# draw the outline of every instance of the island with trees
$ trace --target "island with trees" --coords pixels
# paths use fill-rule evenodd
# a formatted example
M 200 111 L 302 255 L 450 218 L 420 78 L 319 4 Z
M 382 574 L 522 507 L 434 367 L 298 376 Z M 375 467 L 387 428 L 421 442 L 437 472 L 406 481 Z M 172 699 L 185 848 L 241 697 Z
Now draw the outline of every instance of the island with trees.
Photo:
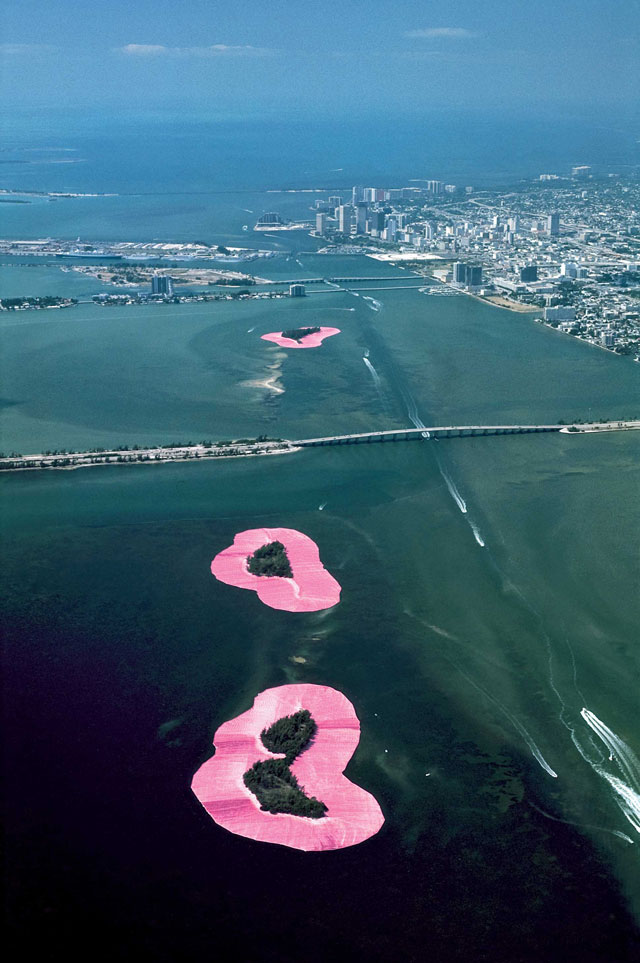
M 274 814 L 283 813 L 316 819 L 324 817 L 328 807 L 316 798 L 307 796 L 290 769 L 291 764 L 312 742 L 317 730 L 317 726 L 308 709 L 303 709 L 291 715 L 283 717 L 261 732 L 261 741 L 270 752 L 285 753 L 285 759 L 273 759 L 256 762 L 243 776 L 244 783 L 259 801 L 261 810 Z
M 192 791 L 210 817 L 221 827 L 246 838 L 277 844 L 308 852 L 340 849 L 357 844 L 377 833 L 385 820 L 380 807 L 373 795 L 347 778 L 344 771 L 357 747 L 360 736 L 360 724 L 353 706 L 343 693 L 329 687 L 308 683 L 293 683 L 265 690 L 256 696 L 252 707 L 222 724 L 213 736 L 215 751 L 193 775 Z M 271 585 L 274 580 L 261 580 Z
M 276 332 L 271 332 L 261 335 L 262 340 L 268 341 L 286 349 L 295 349 L 316 348 L 320 346 L 324 339 L 340 333 L 340 329 L 332 327 L 309 326 L 309 327 L 292 328 Z
M 312 327 L 306 327 L 284 330 L 281 333 L 281 337 L 300 342 L 301 340 L 309 335 L 320 332 L 320 327 L 316 326 Z
M 259 548 L 247 558 L 247 564 L 248 570 L 251 574 L 262 577 L 275 577 L 292 578 L 293 574 L 285 546 L 279 541 L 273 541 Z

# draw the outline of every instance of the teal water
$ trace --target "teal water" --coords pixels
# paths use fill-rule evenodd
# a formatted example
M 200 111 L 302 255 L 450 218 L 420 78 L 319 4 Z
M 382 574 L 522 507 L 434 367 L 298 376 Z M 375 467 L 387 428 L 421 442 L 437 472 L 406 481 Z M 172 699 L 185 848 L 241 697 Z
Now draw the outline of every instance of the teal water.
M 174 959 L 213 948 L 222 959 L 325 960 L 332 954 L 356 960 L 635 960 L 638 953 L 638 832 L 628 806 L 640 792 L 630 752 L 640 757 L 638 626 L 639 437 L 629 434 L 514 436 L 317 449 L 272 458 L 1 476 L 5 613 L 10 907 L 15 925 L 35 943 L 79 956 L 78 918 L 103 935 L 106 951 L 125 945 L 143 959 Z M 264 271 L 379 275 L 384 292 L 312 294 L 305 300 L 103 309 L 94 306 L 2 316 L 3 448 L 21 450 L 272 434 L 292 437 L 399 425 L 567 420 L 638 415 L 638 365 L 538 326 L 533 319 L 472 301 L 389 290 L 391 270 L 367 259 L 296 257 L 305 239 L 293 237 Z M 311 856 L 232 837 L 209 821 L 188 790 L 192 773 L 209 754 L 214 729 L 247 707 L 262 688 L 294 681 L 331 684 L 350 697 L 361 721 L 362 739 L 347 774 L 378 797 L 387 820 L 381 834 L 354 849 Z M 294 615 L 265 608 L 254 595 L 214 581 L 208 564 L 241 530 L 263 525 L 298 528 L 318 542 L 323 562 L 343 586 L 341 605 L 327 612 Z M 259 334 L 294 324 L 325 323 L 343 330 L 317 350 L 284 352 L 259 340 Z M 13 291 L 32 277 L 40 284 L 86 284 L 50 266 L 3 269 L 3 283 Z M 616 737 L 614 754 L 580 715 L 585 707 Z M 248 383 L 276 377 L 280 393 Z

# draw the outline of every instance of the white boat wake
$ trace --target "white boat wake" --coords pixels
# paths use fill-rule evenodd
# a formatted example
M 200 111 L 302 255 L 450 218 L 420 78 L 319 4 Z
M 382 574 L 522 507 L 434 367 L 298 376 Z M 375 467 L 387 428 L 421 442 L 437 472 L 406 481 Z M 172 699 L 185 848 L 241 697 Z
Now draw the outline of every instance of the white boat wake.
M 622 778 L 607 771 L 600 761 L 593 761 L 588 751 L 584 751 L 574 738 L 574 743 L 583 757 L 592 767 L 613 789 L 616 803 L 636 832 L 640 833 L 640 761 L 629 746 L 611 730 L 592 712 L 586 708 L 582 708 L 580 715 L 602 741 L 609 753 L 609 761 L 614 762 L 617 766 Z
M 371 308 L 373 311 L 378 312 L 380 311 L 383 305 L 381 302 L 372 297 L 368 296 L 363 296 L 363 300 L 367 301 L 367 306 Z
M 441 472 L 450 493 L 462 513 L 467 514 L 467 507 L 466 502 L 458 490 L 455 484 L 447 472 L 441 467 Z
M 381 389 L 381 380 L 375 368 L 371 363 L 366 355 L 362 359 L 366 366 L 370 372 L 374 382 L 376 388 L 379 390 Z
M 481 535 L 477 526 L 473 521 L 469 520 L 469 523 L 472 529 L 475 538 L 477 542 L 481 547 L 485 547 L 485 543 Z

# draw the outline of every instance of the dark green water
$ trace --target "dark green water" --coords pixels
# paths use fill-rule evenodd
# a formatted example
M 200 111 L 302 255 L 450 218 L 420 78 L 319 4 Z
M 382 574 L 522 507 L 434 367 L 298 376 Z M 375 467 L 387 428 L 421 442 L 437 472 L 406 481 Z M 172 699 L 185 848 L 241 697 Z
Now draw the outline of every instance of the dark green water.
M 598 436 L 516 436 L 314 450 L 269 459 L 3 476 L 6 631 L 8 639 L 6 710 L 9 731 L 11 907 L 19 926 L 32 928 L 52 947 L 82 950 L 75 942 L 80 917 L 104 936 L 106 949 L 123 945 L 147 959 L 178 959 L 199 951 L 231 959 L 467 960 L 634 960 L 638 953 L 638 835 L 599 768 L 621 774 L 579 712 L 585 706 L 638 756 L 638 444 L 635 433 Z M 304 301 L 121 310 L 79 309 L 51 322 L 32 312 L 3 329 L 3 361 L 9 381 L 5 446 L 27 451 L 47 446 L 268 433 L 290 437 L 407 424 L 411 412 L 428 424 L 537 421 L 636 414 L 638 365 L 541 328 L 529 319 L 463 298 L 429 298 L 412 291 L 379 292 L 380 311 L 349 294 L 319 295 Z M 381 834 L 350 851 L 306 855 L 233 837 L 210 822 L 188 790 L 192 773 L 207 755 L 216 726 L 246 708 L 263 688 L 292 681 L 331 684 L 351 698 L 362 723 L 362 739 L 347 774 L 377 796 L 387 819 Z M 209 562 L 241 530 L 262 525 L 294 527 L 311 536 L 343 590 L 340 606 L 314 615 L 277 612 L 210 577 Z M 306 324 L 321 321 L 344 329 L 318 351 L 280 352 L 256 337 L 290 324 L 300 310 Z M 241 384 L 273 372 L 277 364 L 281 394 Z M 361 360 L 366 349 L 380 384 Z

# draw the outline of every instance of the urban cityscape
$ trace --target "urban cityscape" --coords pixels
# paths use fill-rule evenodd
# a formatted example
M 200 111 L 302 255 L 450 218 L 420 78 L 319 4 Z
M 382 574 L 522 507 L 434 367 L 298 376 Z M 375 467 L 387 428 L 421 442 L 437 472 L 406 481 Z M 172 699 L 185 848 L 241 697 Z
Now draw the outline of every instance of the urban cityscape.
M 324 251 L 360 252 L 409 265 L 451 286 L 513 309 L 540 309 L 543 322 L 566 333 L 638 359 L 640 348 L 640 186 L 636 178 L 593 174 L 589 165 L 578 165 L 564 176 L 542 173 L 536 181 L 526 181 L 504 191 L 477 190 L 430 179 L 403 189 L 383 189 L 354 186 L 349 198 L 337 194 L 316 202 L 314 234 L 330 242 Z

